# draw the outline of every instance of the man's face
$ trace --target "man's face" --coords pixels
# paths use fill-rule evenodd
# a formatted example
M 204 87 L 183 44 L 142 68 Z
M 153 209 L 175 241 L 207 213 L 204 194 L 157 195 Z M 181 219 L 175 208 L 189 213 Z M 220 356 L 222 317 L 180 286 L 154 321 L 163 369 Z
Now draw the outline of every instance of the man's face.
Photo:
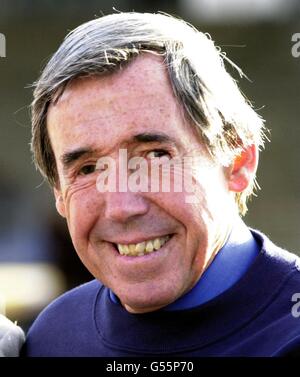
M 172 302 L 192 288 L 224 242 L 229 230 L 234 206 L 233 194 L 228 190 L 227 174 L 225 169 L 210 158 L 206 149 L 189 123 L 184 118 L 182 109 L 175 98 L 165 68 L 160 57 L 148 54 L 144 54 L 117 73 L 108 76 L 77 79 L 67 87 L 57 104 L 51 106 L 48 113 L 47 125 L 56 160 L 60 185 L 56 193 L 58 210 L 67 220 L 70 233 L 76 250 L 82 261 L 92 274 L 112 290 L 129 312 L 143 312 L 155 310 Z M 197 163 L 189 169 L 196 183 L 194 204 L 187 203 L 185 189 L 180 192 L 117 192 L 98 192 L 96 183 L 99 172 L 95 167 L 99 158 L 108 156 L 116 161 L 117 172 L 120 168 L 118 160 L 120 149 L 126 149 L 128 157 L 144 157 L 147 162 L 151 159 L 197 157 Z M 133 256 L 120 254 L 118 248 L 140 243 L 147 242 L 159 239 L 151 245 L 159 249 L 151 251 L 150 245 L 144 255 Z

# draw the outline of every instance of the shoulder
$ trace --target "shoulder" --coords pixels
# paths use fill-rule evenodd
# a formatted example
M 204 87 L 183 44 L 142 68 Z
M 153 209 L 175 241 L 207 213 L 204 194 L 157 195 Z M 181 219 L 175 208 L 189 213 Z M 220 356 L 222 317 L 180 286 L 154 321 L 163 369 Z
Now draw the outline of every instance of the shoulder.
M 267 236 L 260 232 L 251 230 L 253 235 L 261 245 L 261 254 L 260 263 L 262 267 L 259 274 L 265 273 L 267 282 L 268 282 L 270 290 L 279 297 L 283 297 L 286 302 L 290 304 L 295 293 L 300 294 L 300 268 L 300 257 L 296 254 L 279 247 L 274 244 Z
M 289 272 L 295 272 L 300 278 L 300 257 L 294 253 L 277 246 L 263 233 L 257 230 L 251 229 L 251 233 L 252 233 L 254 237 L 261 246 L 261 250 L 267 260 L 271 263 L 277 266 L 288 273 Z
M 89 282 L 81 285 L 63 294 L 50 303 L 39 315 L 35 321 L 34 324 L 54 315 L 57 319 L 57 315 L 64 316 L 72 315 L 71 311 L 66 310 L 76 309 L 77 313 L 83 309 L 83 307 L 90 303 L 103 285 L 97 280 L 93 280 Z
M 56 299 L 51 303 L 41 312 L 33 323 L 28 332 L 23 353 L 28 356 L 38 356 L 38 352 L 45 353 L 47 345 L 58 346 L 64 342 L 68 342 L 77 336 L 76 329 L 80 329 L 80 335 L 90 331 L 89 326 L 92 326 L 93 320 L 93 313 L 94 303 L 98 293 L 103 286 L 97 279 L 92 281 L 77 287 L 65 293 Z
M 264 270 L 260 273 L 266 272 L 266 276 L 273 276 L 268 281 L 268 287 L 265 287 L 265 291 L 271 292 L 271 299 L 264 312 L 261 313 L 261 318 L 265 318 L 267 325 L 264 329 L 273 335 L 265 338 L 274 343 L 277 338 L 278 340 L 277 348 L 274 352 L 273 356 L 286 356 L 295 354 L 300 355 L 300 256 L 274 245 L 267 236 L 260 232 L 251 230 L 254 236 L 261 245 L 261 250 L 264 260 Z

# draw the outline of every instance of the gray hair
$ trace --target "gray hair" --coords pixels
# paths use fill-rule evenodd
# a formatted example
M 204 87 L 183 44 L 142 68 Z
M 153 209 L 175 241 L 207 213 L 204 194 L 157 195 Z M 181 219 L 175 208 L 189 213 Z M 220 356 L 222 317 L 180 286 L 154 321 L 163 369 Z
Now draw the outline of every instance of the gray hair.
M 243 76 L 242 71 L 227 58 L 213 42 L 208 35 L 198 31 L 192 26 L 183 21 L 167 15 L 131 12 L 112 14 L 84 23 L 68 34 L 62 44 L 49 61 L 35 85 L 34 98 L 31 106 L 32 114 L 32 141 L 31 145 L 36 165 L 43 175 L 53 187 L 58 185 L 58 177 L 55 159 L 47 129 L 47 112 L 50 104 L 57 101 L 68 83 L 75 78 L 85 76 L 110 74 L 118 70 L 122 65 L 127 64 L 140 54 L 146 52 L 156 53 L 163 56 L 174 92 L 191 122 L 198 131 L 210 154 L 225 166 L 231 163 L 234 157 L 246 147 L 253 144 L 262 147 L 264 142 L 264 124 L 262 119 L 253 109 L 251 105 L 241 93 L 235 81 L 225 69 L 224 61 L 228 62 L 236 68 L 239 74 Z M 252 193 L 255 183 L 255 179 L 243 193 L 235 195 L 241 214 L 247 212 L 246 199 Z

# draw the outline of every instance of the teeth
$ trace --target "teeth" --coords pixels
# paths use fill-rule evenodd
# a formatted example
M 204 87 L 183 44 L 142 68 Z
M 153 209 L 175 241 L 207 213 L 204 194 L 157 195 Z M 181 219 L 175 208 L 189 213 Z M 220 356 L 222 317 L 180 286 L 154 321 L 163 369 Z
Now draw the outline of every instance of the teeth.
M 134 254 L 136 249 L 136 246 L 134 244 L 130 244 L 129 247 L 129 254 Z
M 123 254 L 124 246 L 120 244 L 117 244 L 117 247 L 120 254 Z
M 146 245 L 146 252 L 149 253 L 153 251 L 154 247 L 153 243 L 152 241 L 148 241 Z
M 161 247 L 161 245 L 160 238 L 159 240 L 158 238 L 154 240 L 153 245 L 154 249 L 157 250 Z
M 170 236 L 166 236 L 164 237 L 158 238 L 151 240 L 135 244 L 124 245 L 122 244 L 117 244 L 117 246 L 118 250 L 121 255 L 138 256 L 142 256 L 144 255 L 160 249 L 165 243 L 169 240 Z
M 143 242 L 136 244 L 135 249 L 138 253 L 144 253 L 145 248 L 146 246 L 146 242 Z

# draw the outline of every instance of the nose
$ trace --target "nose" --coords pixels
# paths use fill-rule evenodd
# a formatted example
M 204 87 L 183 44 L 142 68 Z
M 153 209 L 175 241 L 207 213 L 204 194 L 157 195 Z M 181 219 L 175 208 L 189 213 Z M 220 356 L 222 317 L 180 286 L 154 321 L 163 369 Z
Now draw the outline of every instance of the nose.
M 105 208 L 104 215 L 107 220 L 124 223 L 131 219 L 136 217 L 141 216 L 147 213 L 149 209 L 149 204 L 146 198 L 141 195 L 141 194 L 128 191 L 129 192 L 105 192 Z

